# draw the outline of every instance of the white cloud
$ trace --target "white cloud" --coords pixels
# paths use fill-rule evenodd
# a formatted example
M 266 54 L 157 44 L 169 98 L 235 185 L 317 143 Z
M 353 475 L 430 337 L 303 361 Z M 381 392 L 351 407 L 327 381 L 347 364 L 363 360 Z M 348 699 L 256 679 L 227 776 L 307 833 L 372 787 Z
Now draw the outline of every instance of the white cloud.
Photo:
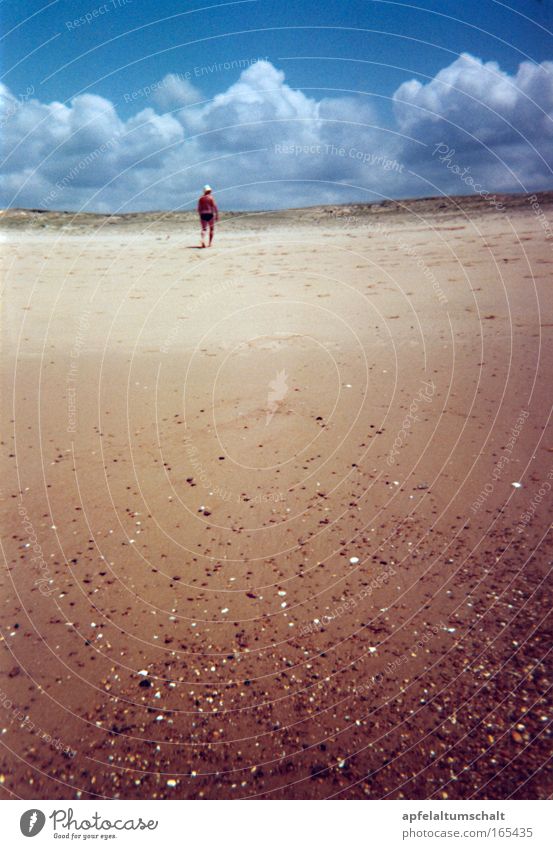
M 451 194 L 470 190 L 432 154 L 438 142 L 450 146 L 459 165 L 473 168 L 475 176 L 491 191 L 551 186 L 547 167 L 531 147 L 533 143 L 547 162 L 553 161 L 553 63 L 523 63 L 512 77 L 494 64 L 463 54 L 429 82 L 405 81 L 394 94 L 395 123 L 386 131 L 368 99 L 360 95 L 317 99 L 287 85 L 283 71 L 262 60 L 243 70 L 238 81 L 206 103 L 190 81 L 176 74 L 167 75 L 156 89 L 150 106 L 124 121 L 108 99 L 90 94 L 77 96 L 68 104 L 40 102 L 37 98 L 18 98 L 0 84 L 0 122 L 3 132 L 4 161 L 0 203 L 6 205 L 78 209 L 121 209 L 184 208 L 193 202 L 203 182 L 212 183 L 224 208 L 262 208 L 341 202 L 434 193 L 425 178 Z
M 403 132 L 422 140 L 431 148 L 441 142 L 455 150 L 455 158 L 462 165 L 478 169 L 480 180 L 490 187 L 490 191 L 533 189 L 551 185 L 551 172 L 546 164 L 553 162 L 553 62 L 544 62 L 540 65 L 524 61 L 513 77 L 501 70 L 496 62 L 484 62 L 464 52 L 449 66 L 441 70 L 430 82 L 423 84 L 415 80 L 404 82 L 394 94 L 394 110 L 399 129 Z M 420 153 L 405 146 L 405 156 L 420 162 Z M 454 181 L 447 184 L 447 190 L 454 190 Z M 439 170 L 434 169 L 435 176 L 439 176 Z
M 238 82 L 199 109 L 184 110 L 179 114 L 183 124 L 191 134 L 203 133 L 202 146 L 223 152 L 244 150 L 266 145 L 268 138 L 289 137 L 311 141 L 316 140 L 319 129 L 318 118 L 318 103 L 301 92 L 290 88 L 284 81 L 284 73 L 267 61 L 259 61 L 243 71 Z
M 492 133 L 504 136 L 511 132 L 509 125 L 536 136 L 546 129 L 551 133 L 551 123 L 547 128 L 541 109 L 550 112 L 553 107 L 553 62 L 544 62 L 541 66 L 523 61 L 514 77 L 501 70 L 496 62 L 485 63 L 465 52 L 449 66 L 443 69 L 426 85 L 413 79 L 401 85 L 394 94 L 395 113 L 401 129 L 408 132 L 424 123 L 429 127 L 439 125 L 445 120 L 461 126 L 466 133 L 471 133 L 478 139 L 489 139 Z
M 201 98 L 200 91 L 186 78 L 172 73 L 166 75 L 158 84 L 152 98 L 158 107 L 165 111 L 169 111 L 179 107 L 186 106 L 198 102 Z

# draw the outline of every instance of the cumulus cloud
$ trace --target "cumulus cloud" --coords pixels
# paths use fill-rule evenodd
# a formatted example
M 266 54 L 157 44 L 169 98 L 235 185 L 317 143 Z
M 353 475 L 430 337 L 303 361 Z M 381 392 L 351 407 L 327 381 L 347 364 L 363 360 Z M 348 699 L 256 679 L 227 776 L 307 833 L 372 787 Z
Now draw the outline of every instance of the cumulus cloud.
M 538 65 L 523 61 L 513 78 L 503 71 L 496 62 L 484 62 L 464 52 L 456 61 L 441 71 L 427 85 L 414 80 L 403 83 L 394 94 L 395 111 L 400 128 L 408 131 L 423 124 L 430 130 L 446 120 L 452 123 L 452 131 L 473 135 L 479 141 L 493 141 L 511 134 L 511 126 L 518 129 L 525 135 L 539 136 L 545 131 L 552 133 L 548 114 L 553 108 L 553 61 Z
M 502 71 L 497 62 L 484 62 L 465 52 L 449 66 L 441 70 L 430 82 L 423 84 L 416 80 L 405 81 L 394 93 L 394 109 L 398 127 L 403 132 L 422 140 L 432 149 L 438 144 L 447 145 L 460 165 L 478 169 L 479 179 L 493 191 L 533 189 L 551 185 L 551 170 L 547 165 L 553 161 L 553 62 L 546 61 L 539 65 L 524 61 L 514 76 Z M 420 151 L 406 144 L 403 156 L 417 164 L 422 160 Z M 433 168 L 432 172 L 437 178 L 441 170 Z M 456 183 L 449 181 L 447 191 L 452 189 Z
M 206 102 L 188 79 L 170 73 L 157 85 L 149 106 L 124 120 L 109 99 L 90 94 L 76 96 L 68 103 L 43 103 L 33 96 L 17 97 L 0 84 L 0 124 L 3 134 L 1 205 L 98 210 L 131 210 L 191 207 L 203 182 L 215 185 L 219 200 L 225 208 L 244 209 L 368 200 L 445 192 L 459 194 L 471 191 L 434 153 L 438 145 L 446 146 L 459 165 L 469 168 L 492 191 L 543 188 L 552 184 L 547 163 L 553 161 L 553 63 L 523 63 L 514 76 L 503 72 L 498 65 L 464 54 L 428 82 L 405 81 L 393 95 L 394 121 L 387 129 L 366 96 L 348 96 L 317 99 L 287 85 L 283 71 L 262 60 L 244 69 L 236 83 Z
M 185 110 L 180 113 L 181 120 L 189 132 L 203 135 L 202 145 L 210 149 L 215 148 L 222 151 L 239 151 L 252 146 L 265 144 L 269 135 L 273 137 L 294 133 L 297 138 L 315 139 L 318 131 L 318 105 L 316 101 L 306 96 L 300 91 L 291 89 L 284 81 L 284 73 L 267 61 L 259 61 L 243 71 L 238 82 L 231 86 L 227 91 L 215 96 L 212 102 L 197 110 Z
M 173 73 L 166 75 L 157 86 L 153 96 L 153 100 L 160 109 L 164 111 L 170 111 L 178 107 L 187 106 L 193 103 L 200 101 L 201 97 L 199 90 L 186 78 Z

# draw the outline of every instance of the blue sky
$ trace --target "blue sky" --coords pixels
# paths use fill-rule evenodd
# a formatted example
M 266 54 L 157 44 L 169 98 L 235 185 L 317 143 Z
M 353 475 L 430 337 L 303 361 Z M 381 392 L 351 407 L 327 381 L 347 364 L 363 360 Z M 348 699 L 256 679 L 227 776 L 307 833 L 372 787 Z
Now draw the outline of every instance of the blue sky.
M 547 0 L 439 2 L 434 0 L 400 3 L 383 0 L 302 0 L 292 3 L 257 0 L 213 4 L 172 0 L 13 0 L 0 2 L 2 78 L 0 120 L 4 134 L 0 204 L 104 211 L 188 207 L 205 180 L 215 185 L 227 208 L 264 208 L 449 193 L 532 190 L 551 187 L 553 84 L 553 4 Z

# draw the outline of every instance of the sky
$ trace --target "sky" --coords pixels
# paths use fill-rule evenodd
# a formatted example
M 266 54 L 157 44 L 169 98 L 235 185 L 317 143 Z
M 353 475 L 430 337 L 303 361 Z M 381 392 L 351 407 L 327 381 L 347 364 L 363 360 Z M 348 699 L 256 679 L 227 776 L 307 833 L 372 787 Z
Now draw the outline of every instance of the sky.
M 204 183 L 211 183 L 222 208 L 240 210 L 376 201 L 393 198 L 534 191 L 553 187 L 553 3 L 548 0 L 487 0 L 395 2 L 391 0 L 240 0 L 221 3 L 157 0 L 0 0 L 0 206 L 115 212 L 193 208 Z

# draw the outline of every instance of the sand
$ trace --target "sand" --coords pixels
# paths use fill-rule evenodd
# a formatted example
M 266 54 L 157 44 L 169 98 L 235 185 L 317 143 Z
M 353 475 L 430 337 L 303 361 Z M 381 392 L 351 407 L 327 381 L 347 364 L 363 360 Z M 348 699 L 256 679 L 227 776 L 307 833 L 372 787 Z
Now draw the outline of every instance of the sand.
M 552 402 L 552 241 L 543 221 L 551 220 L 552 195 L 543 193 L 534 208 L 526 197 L 504 198 L 504 211 L 480 199 L 429 200 L 276 213 L 223 215 L 213 248 L 201 252 L 193 215 L 77 216 L 13 211 L 3 214 L 3 542 L 0 790 L 5 798 L 325 798 L 460 799 L 545 798 L 553 789 L 546 771 L 550 640 L 546 578 L 551 560 Z

